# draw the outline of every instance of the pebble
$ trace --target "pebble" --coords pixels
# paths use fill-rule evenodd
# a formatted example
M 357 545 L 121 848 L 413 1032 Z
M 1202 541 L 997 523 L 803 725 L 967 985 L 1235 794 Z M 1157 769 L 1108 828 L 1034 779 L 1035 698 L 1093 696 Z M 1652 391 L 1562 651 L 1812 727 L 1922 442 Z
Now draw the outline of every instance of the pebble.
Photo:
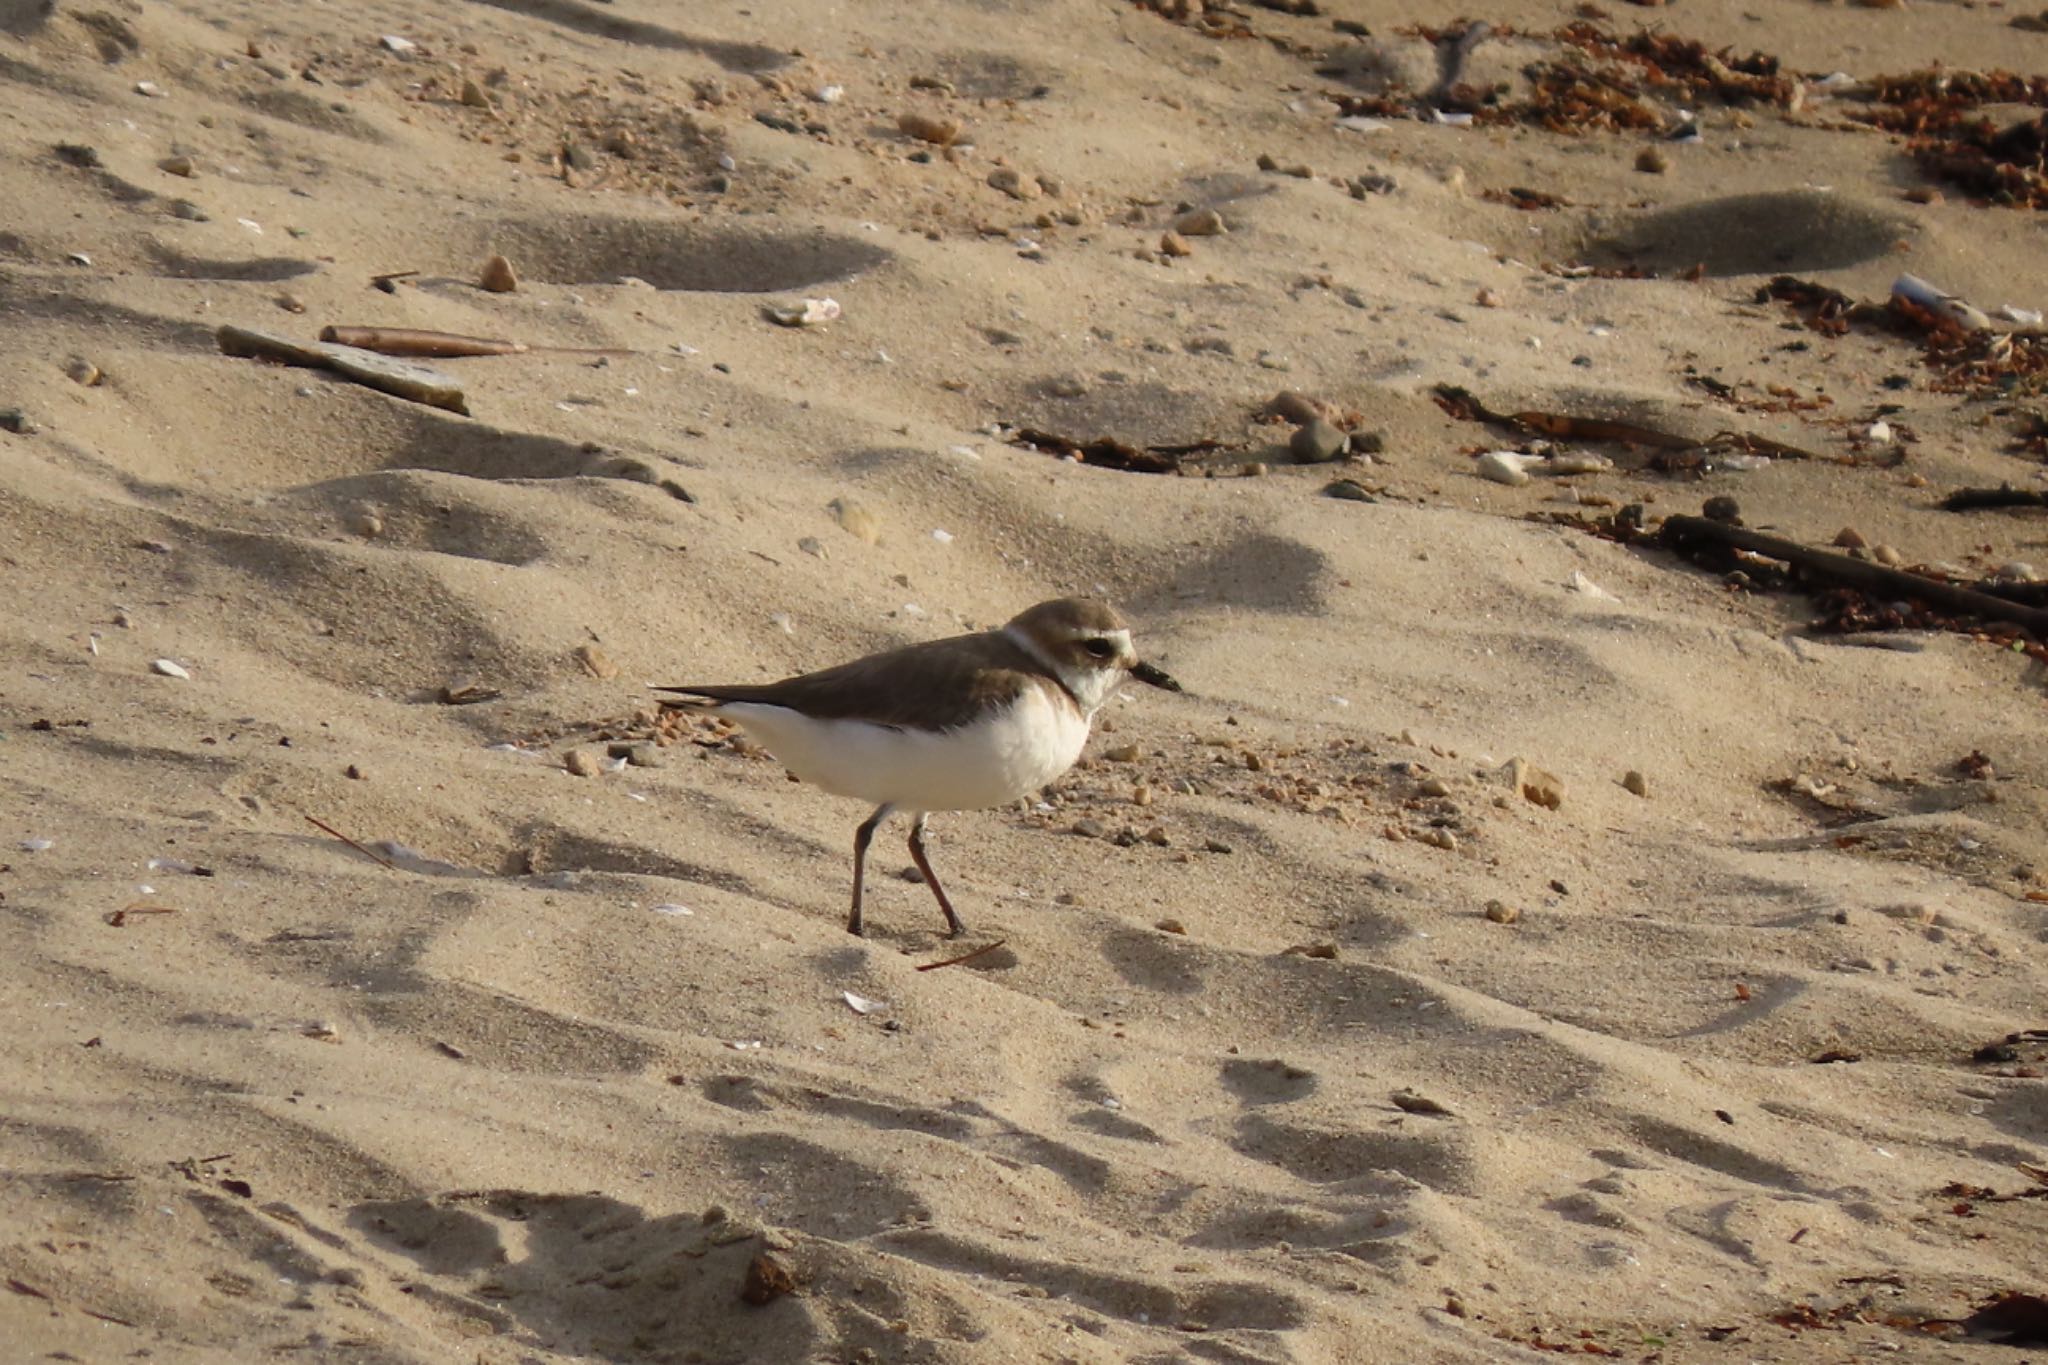
M 1026 175 L 1012 167 L 1000 166 L 990 172 L 986 179 L 988 185 L 1019 201 L 1029 201 L 1041 197 L 1043 191 L 1036 178 Z
M 1071 833 L 1083 837 L 1100 839 L 1106 837 L 1108 832 L 1106 826 L 1100 821 L 1089 817 L 1085 817 L 1076 821 L 1071 828 Z
M 581 777 L 595 776 L 600 770 L 600 764 L 595 754 L 589 750 L 573 749 L 564 757 L 564 767 L 569 773 Z
M 1145 807 L 1152 805 L 1155 799 L 1154 793 L 1151 787 L 1145 784 L 1139 784 L 1132 790 L 1131 799 L 1134 805 Z
M 196 167 L 192 157 L 185 155 L 174 155 L 162 159 L 158 163 L 159 169 L 171 174 L 186 178 L 190 178 L 196 175 Z
M 1649 147 L 1642 150 L 1635 159 L 1635 169 L 1640 172 L 1650 174 L 1662 174 L 1668 171 L 1670 163 L 1668 157 L 1659 147 Z
M 1443 1117 L 1454 1117 L 1453 1113 L 1443 1103 L 1408 1088 L 1391 1093 L 1390 1100 L 1396 1107 L 1407 1113 Z
M 1322 490 L 1324 496 L 1342 500 L 1347 500 L 1368 503 L 1377 503 L 1378 497 L 1364 485 L 1353 479 L 1340 479 L 1332 482 Z
M 666 756 L 659 745 L 648 741 L 638 741 L 627 746 L 624 756 L 630 766 L 649 769 L 665 767 L 667 762 Z
M 1495 482 L 1513 486 L 1527 484 L 1531 478 L 1525 466 L 1525 457 L 1515 452 L 1505 451 L 1493 451 L 1480 456 L 1475 463 L 1476 472 L 1482 477 Z
M 1703 504 L 1701 513 L 1706 519 L 1737 526 L 1742 525 L 1742 517 L 1738 501 L 1733 496 L 1717 495 L 1707 499 Z
M 82 386 L 89 387 L 96 387 L 104 380 L 104 374 L 97 366 L 81 358 L 74 357 L 67 364 L 65 373 L 72 381 Z
M 1451 789 L 1448 783 L 1440 777 L 1433 776 L 1424 780 L 1417 788 L 1419 794 L 1425 797 L 1436 798 L 1442 798 L 1450 795 Z
M 166 93 L 160 86 L 153 82 L 145 80 L 137 82 L 134 88 L 135 92 L 148 98 L 164 98 Z
M 1844 548 L 1853 549 L 1867 548 L 1868 542 L 1862 534 L 1852 527 L 1845 527 L 1833 539 L 1833 545 Z
M 1168 917 L 1155 921 L 1155 928 L 1162 932 L 1179 935 L 1185 935 L 1187 931 L 1185 926 L 1180 920 Z
M 1348 446 L 1348 435 L 1329 422 L 1319 417 L 1296 429 L 1289 443 L 1290 452 L 1299 463 L 1324 463 L 1341 458 Z
M 1192 247 L 1183 236 L 1176 232 L 1169 230 L 1162 234 L 1158 248 L 1160 254 L 1168 257 L 1183 258 L 1192 255 Z
M 172 216 L 184 221 L 201 222 L 211 221 L 210 216 L 190 199 L 181 198 L 170 201 L 169 210 Z
M 417 50 L 417 45 L 414 41 L 399 35 L 386 34 L 380 37 L 380 44 L 388 51 L 401 55 L 408 55 Z
M 514 293 L 518 286 L 518 279 L 511 263 L 504 255 L 492 255 L 483 265 L 479 279 L 479 287 L 488 293 Z
M 1212 853 L 1227 855 L 1234 852 L 1233 846 L 1223 841 L 1212 838 L 1204 841 L 1204 851 Z
M 192 676 L 187 669 L 175 661 L 167 658 L 159 658 L 152 661 L 152 670 L 159 675 L 178 679 L 189 680 Z
M 1459 846 L 1456 836 L 1449 830 L 1433 826 L 1424 830 L 1416 836 L 1419 842 L 1449 852 L 1456 852 Z
M 1190 212 L 1181 216 L 1174 223 L 1174 230 L 1186 237 L 1211 236 L 1226 234 L 1228 229 L 1220 213 L 1212 209 L 1204 209 Z
M 39 424 L 23 410 L 17 407 L 0 409 L 0 429 L 13 434 L 26 436 L 35 435 L 40 429 Z
M 1516 923 L 1520 917 L 1520 909 L 1499 899 L 1491 899 L 1485 904 L 1484 913 L 1486 919 L 1497 924 L 1507 925 Z
M 1264 411 L 1269 416 L 1279 418 L 1297 426 L 1305 425 L 1319 419 L 1326 419 L 1330 414 L 1329 405 L 1296 391 L 1284 390 L 1276 394 L 1267 404 Z
M 488 109 L 492 107 L 488 96 L 480 85 L 473 79 L 465 79 L 461 88 L 459 98 L 462 105 L 473 108 Z
M 1647 798 L 1648 793 L 1646 777 L 1639 770 L 1629 770 L 1623 776 L 1621 784 L 1625 790 L 1638 797 Z
M 954 145 L 962 135 L 962 125 L 956 120 L 912 111 L 900 115 L 897 122 L 898 130 L 915 139 L 941 147 Z
M 1890 544 L 1879 544 L 1871 549 L 1870 555 L 1873 560 L 1888 567 L 1899 567 L 1905 562 L 1903 554 Z
M 1137 761 L 1141 754 L 1140 747 L 1134 743 L 1116 746 L 1105 751 L 1104 757 L 1113 762 L 1128 763 Z
M 1560 809 L 1565 795 L 1565 785 L 1562 779 L 1517 757 L 1510 762 L 1511 779 L 1518 792 L 1528 801 L 1552 810 Z
M 1158 847 L 1168 847 L 1170 842 L 1170 837 L 1164 827 L 1156 825 L 1147 829 L 1143 835 L 1144 841 Z
M 1503 301 L 1501 296 L 1495 291 L 1489 288 L 1480 288 L 1475 295 L 1475 303 L 1479 306 L 1489 308 L 1498 308 L 1502 306 Z
M 1997 580 L 2005 583 L 2030 584 L 2040 581 L 2040 574 L 2037 568 L 2030 563 L 2022 561 L 2013 561 L 1999 566 L 1992 576 Z
M 617 665 L 597 644 L 587 642 L 576 647 L 572 654 L 576 662 L 595 679 L 606 680 L 616 677 L 620 671 Z
M 840 526 L 850 535 L 868 545 L 874 545 L 879 542 L 881 531 L 880 519 L 864 504 L 848 498 L 840 498 L 834 500 L 829 506 Z

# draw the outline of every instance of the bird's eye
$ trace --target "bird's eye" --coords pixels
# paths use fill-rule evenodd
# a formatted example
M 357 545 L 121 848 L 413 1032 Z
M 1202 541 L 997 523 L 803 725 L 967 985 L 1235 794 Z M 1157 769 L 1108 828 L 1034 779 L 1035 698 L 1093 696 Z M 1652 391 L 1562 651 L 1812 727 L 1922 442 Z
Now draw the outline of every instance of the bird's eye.
M 1091 656 L 1098 659 L 1107 659 L 1113 656 L 1115 652 L 1115 645 L 1107 639 L 1098 637 L 1085 642 L 1084 649 Z

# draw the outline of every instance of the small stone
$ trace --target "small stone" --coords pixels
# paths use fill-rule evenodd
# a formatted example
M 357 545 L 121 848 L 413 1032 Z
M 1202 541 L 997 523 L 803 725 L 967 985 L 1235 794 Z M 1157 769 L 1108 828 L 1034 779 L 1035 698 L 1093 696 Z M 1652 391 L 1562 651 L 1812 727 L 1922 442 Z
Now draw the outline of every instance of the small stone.
M 1459 846 L 1455 834 L 1447 829 L 1433 826 L 1424 830 L 1416 837 L 1422 843 L 1449 852 L 1456 852 Z
M 1146 807 L 1154 804 L 1155 796 L 1151 786 L 1144 784 L 1139 784 L 1132 790 L 1131 799 L 1133 804 L 1142 807 Z
M 380 37 L 380 43 L 386 50 L 402 56 L 411 54 L 417 50 L 417 44 L 412 40 L 402 36 L 387 34 Z
M 1106 826 L 1100 821 L 1093 818 L 1085 817 L 1076 821 L 1071 828 L 1071 832 L 1078 836 L 1099 839 L 1107 837 L 1108 832 Z
M 173 216 L 185 221 L 200 222 L 210 221 L 210 217 L 201 207 L 189 199 L 179 198 L 169 202 L 169 211 Z
M 38 433 L 41 427 L 29 414 L 17 407 L 0 409 L 0 429 L 15 435 L 30 436 Z
M 516 292 L 519 280 L 509 259 L 500 253 L 490 257 L 483 265 L 479 278 L 479 287 L 486 292 L 507 293 Z
M 1648 794 L 1647 783 L 1644 774 L 1637 770 L 1629 770 L 1623 776 L 1621 784 L 1626 791 L 1638 797 L 1647 798 Z
M 1155 922 L 1155 928 L 1162 932 L 1178 935 L 1185 935 L 1187 931 L 1184 925 L 1180 920 L 1171 917 L 1161 919 Z
M 650 741 L 639 741 L 627 745 L 624 756 L 630 766 L 648 769 L 665 767 L 667 762 L 666 756 L 659 745 Z
M 1940 190 L 1932 187 L 1916 187 L 1906 191 L 1903 197 L 1909 202 L 1925 205 L 1932 205 L 1944 202 L 1944 195 Z
M 1868 544 L 1866 538 L 1859 532 L 1852 527 L 1844 527 L 1834 538 L 1832 543 L 1838 547 L 1853 549 L 1865 548 Z
M 368 780 L 365 771 L 357 764 L 348 764 L 344 771 L 344 776 L 350 780 L 363 781 Z
M 86 387 L 95 387 L 101 384 L 104 378 L 103 372 L 94 364 L 81 358 L 73 357 L 66 365 L 66 374 L 73 382 Z
M 300 1032 L 302 1036 L 322 1041 L 338 1042 L 340 1038 L 339 1028 L 328 1020 L 313 1020 L 301 1025 Z
M 1266 415 L 1284 420 L 1296 426 L 1303 426 L 1320 419 L 1326 419 L 1333 414 L 1329 405 L 1297 391 L 1282 390 L 1269 400 L 1264 409 Z
M 1240 468 L 1240 473 L 1243 477 L 1252 478 L 1258 478 L 1266 476 L 1269 471 L 1268 466 L 1263 462 L 1254 461 L 1244 463 Z
M 1042 188 L 1034 177 L 1025 174 L 1012 167 L 1000 166 L 990 172 L 986 179 L 988 185 L 1019 201 L 1035 200 L 1043 194 Z
M 1511 781 L 1521 796 L 1532 803 L 1553 810 L 1561 808 L 1565 793 L 1565 786 L 1562 779 L 1517 757 L 1510 763 Z
M 1364 485 L 1353 479 L 1338 479 L 1325 486 L 1322 492 L 1325 497 L 1367 503 L 1378 503 L 1378 497 Z
M 1159 254 L 1169 257 L 1182 258 L 1190 256 L 1193 249 L 1184 236 L 1176 232 L 1169 230 L 1162 234 L 1158 247 Z
M 284 311 L 294 314 L 303 314 L 306 310 L 306 303 L 295 295 L 288 293 L 281 293 L 274 298 L 276 305 Z
M 1898 567 L 1904 564 L 1905 558 L 1901 552 L 1889 544 L 1879 544 L 1871 549 L 1870 555 L 1873 560 L 1888 567 Z
M 1702 505 L 1702 514 L 1706 519 L 1736 526 L 1742 525 L 1742 518 L 1738 501 L 1734 497 L 1726 495 L 1719 495 L 1708 498 Z
M 1497 292 L 1489 288 L 1482 288 L 1477 291 L 1474 302 L 1479 306 L 1487 308 L 1498 308 L 1502 306 L 1503 300 Z
M 135 92 L 148 98 L 164 98 L 166 93 L 162 88 L 152 81 L 144 80 L 136 83 L 134 87 Z
M 1419 795 L 1431 798 L 1441 798 L 1449 796 L 1451 790 L 1448 783 L 1440 777 L 1432 776 L 1420 783 L 1417 789 Z
M 1454 1117 L 1451 1111 L 1440 1102 L 1410 1089 L 1404 1089 L 1393 1093 L 1390 1097 L 1392 1103 L 1406 1113 L 1442 1117 Z
M 589 777 L 597 775 L 601 770 L 599 761 L 593 752 L 585 749 L 573 749 L 564 757 L 564 767 L 569 773 L 581 777 Z
M 1531 477 L 1524 465 L 1524 459 L 1519 453 L 1508 451 L 1493 451 L 1480 456 L 1475 463 L 1475 470 L 1482 477 L 1495 482 L 1513 486 L 1527 484 Z
M 785 1263 L 772 1253 L 764 1251 L 753 1258 L 747 1268 L 740 1295 L 747 1304 L 761 1306 L 794 1292 L 797 1286 L 795 1279 Z
M 1662 174 L 1668 171 L 1670 163 L 1668 157 L 1660 147 L 1646 147 L 1635 158 L 1635 170 L 1648 174 Z
M 879 518 L 863 504 L 848 498 L 840 498 L 834 500 L 829 506 L 840 526 L 850 535 L 868 545 L 874 545 L 879 542 L 881 530 Z
M 490 100 L 483 88 L 473 79 L 465 79 L 461 88 L 459 97 L 461 104 L 468 107 L 489 110 L 492 106 Z
M 593 678 L 606 680 L 616 677 L 619 671 L 618 667 L 600 647 L 593 643 L 585 643 L 578 646 L 572 653 L 576 662 Z
M 1336 960 L 1338 956 L 1337 946 L 1331 942 L 1325 941 L 1293 945 L 1281 951 L 1283 956 L 1293 955 L 1322 960 Z
M 1140 758 L 1141 752 L 1140 746 L 1134 743 L 1130 743 L 1113 747 L 1105 751 L 1104 757 L 1110 761 L 1124 763 L 1136 762 Z
M 1164 827 L 1156 825 L 1147 829 L 1142 836 L 1145 842 L 1158 847 L 1168 847 L 1170 842 L 1170 837 Z
M 159 169 L 179 177 L 190 178 L 196 175 L 196 165 L 189 155 L 173 155 L 162 159 L 158 163 Z
M 192 677 L 187 669 L 175 661 L 167 658 L 159 658 L 152 661 L 151 668 L 157 674 L 175 679 L 188 680 Z
M 1289 451 L 1299 463 L 1324 463 L 1340 458 L 1348 446 L 1348 436 L 1331 423 L 1321 418 L 1316 418 L 1296 430 L 1289 442 Z
M 375 538 L 381 535 L 384 530 L 384 522 L 380 514 L 373 508 L 360 508 L 350 517 L 349 528 L 353 533 L 364 538 Z
M 1484 911 L 1485 919 L 1497 924 L 1508 925 L 1516 923 L 1520 917 L 1520 909 L 1499 899 L 1491 899 L 1486 904 Z
M 1204 851 L 1217 854 L 1226 855 L 1234 852 L 1233 846 L 1223 841 L 1211 838 L 1204 841 Z
M 1203 209 L 1187 213 L 1178 218 L 1173 225 L 1175 231 L 1186 237 L 1225 235 L 1228 229 L 1220 213 L 1212 209 Z
M 962 125 L 956 120 L 912 111 L 900 115 L 897 122 L 898 129 L 911 138 L 942 147 L 954 145 L 962 135 Z

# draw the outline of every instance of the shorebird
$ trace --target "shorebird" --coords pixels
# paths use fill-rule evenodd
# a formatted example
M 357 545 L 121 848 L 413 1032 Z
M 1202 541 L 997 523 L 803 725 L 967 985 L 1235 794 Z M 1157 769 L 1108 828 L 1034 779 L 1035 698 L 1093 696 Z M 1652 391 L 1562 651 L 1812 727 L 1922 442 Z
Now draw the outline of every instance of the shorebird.
M 929 812 L 995 807 L 1036 791 L 1069 769 L 1082 753 L 1096 712 L 1126 676 L 1174 692 L 1182 688 L 1168 673 L 1138 659 L 1126 621 L 1105 602 L 1066 597 L 1038 603 L 997 629 L 907 646 L 769 684 L 660 686 L 654 689 L 692 699 L 663 705 L 712 711 L 736 721 L 795 776 L 833 793 L 875 803 L 855 833 L 849 933 L 862 934 L 864 863 L 875 830 L 896 810 L 911 814 L 908 850 L 945 917 L 949 938 L 966 930 L 928 861 L 924 840 Z

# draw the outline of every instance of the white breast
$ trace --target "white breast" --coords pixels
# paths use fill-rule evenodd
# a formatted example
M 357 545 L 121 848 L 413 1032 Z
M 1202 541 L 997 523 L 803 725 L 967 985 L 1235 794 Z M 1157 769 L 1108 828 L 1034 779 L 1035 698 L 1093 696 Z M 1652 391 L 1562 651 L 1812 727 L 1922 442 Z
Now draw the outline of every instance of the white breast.
M 718 711 L 737 721 L 779 761 L 800 778 L 834 793 L 914 811 L 978 809 L 1003 804 L 1037 790 L 1073 766 L 1088 738 L 1090 725 L 1063 696 L 1056 701 L 1042 687 L 1028 687 L 1017 701 L 969 725 L 946 731 L 900 730 L 855 720 L 817 720 L 783 707 L 754 703 L 726 703 Z

